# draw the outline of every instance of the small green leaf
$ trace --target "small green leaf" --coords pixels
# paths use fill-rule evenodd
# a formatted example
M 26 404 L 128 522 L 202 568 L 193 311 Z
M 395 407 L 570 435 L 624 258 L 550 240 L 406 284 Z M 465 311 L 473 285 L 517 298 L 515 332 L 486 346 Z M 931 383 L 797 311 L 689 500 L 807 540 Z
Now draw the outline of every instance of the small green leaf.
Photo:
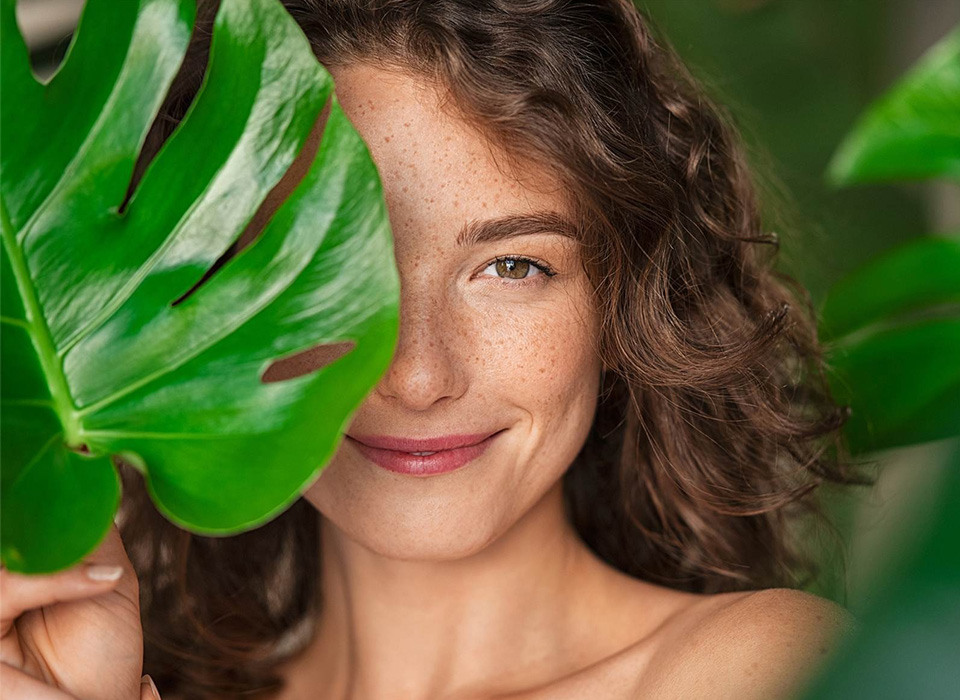
M 98 545 L 116 512 L 120 486 L 110 457 L 122 456 L 143 471 L 149 493 L 168 519 L 198 533 L 228 534 L 255 527 L 287 508 L 330 460 L 353 413 L 389 364 L 397 338 L 399 284 L 382 185 L 366 147 L 333 96 L 331 76 L 317 62 L 301 30 L 277 0 L 223 0 L 216 17 L 207 74 L 185 118 L 148 167 L 124 211 L 120 211 L 141 145 L 187 48 L 195 10 L 192 0 L 89 1 L 63 65 L 47 84 L 36 83 L 14 19 L 14 0 L 2 0 L 3 83 L 0 87 L 0 217 L 2 221 L 2 539 L 2 562 L 14 571 L 45 572 L 70 566 Z M 240 234 L 298 154 L 324 105 L 330 106 L 323 138 L 306 176 L 257 238 L 181 301 Z M 348 351 L 314 372 L 277 382 L 260 379 L 273 362 L 323 344 Z
M 923 442 L 960 435 L 960 317 L 916 321 L 881 329 L 829 347 L 827 355 L 831 388 L 838 401 L 851 405 L 852 412 L 844 430 L 852 451 L 859 453 Z
M 872 104 L 837 150 L 828 168 L 828 181 L 837 186 L 867 182 L 944 177 L 960 181 L 960 27 L 929 50 L 905 77 L 885 95 Z
M 835 284 L 829 291 L 820 312 L 820 339 L 829 342 L 879 322 L 888 321 L 910 312 L 922 312 L 945 305 L 960 304 L 960 238 L 932 237 L 919 237 L 887 251 L 870 261 Z
M 852 412 L 844 431 L 852 450 L 860 452 L 906 445 L 960 434 L 960 297 L 960 240 L 923 236 L 878 256 L 836 284 L 828 293 L 820 315 L 820 336 L 824 343 L 831 384 L 836 399 L 851 406 Z

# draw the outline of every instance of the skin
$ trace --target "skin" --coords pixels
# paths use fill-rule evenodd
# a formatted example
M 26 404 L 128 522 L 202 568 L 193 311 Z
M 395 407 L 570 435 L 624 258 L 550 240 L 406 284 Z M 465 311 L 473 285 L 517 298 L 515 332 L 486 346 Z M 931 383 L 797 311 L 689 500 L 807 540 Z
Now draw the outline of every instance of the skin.
M 394 474 L 369 462 L 346 440 L 305 498 L 321 512 L 323 608 L 311 646 L 282 670 L 290 685 L 280 700 L 321 696 L 325 698 L 578 698 L 582 697 L 715 698 L 782 697 L 816 665 L 851 619 L 841 608 L 811 595 L 785 589 L 717 595 L 690 595 L 625 576 L 595 557 L 579 538 L 563 512 L 561 478 L 586 439 L 596 407 L 601 365 L 596 351 L 597 319 L 575 240 L 552 231 L 463 248 L 456 241 L 465 222 L 518 213 L 547 212 L 570 214 L 565 195 L 548 171 L 525 162 L 511 164 L 484 136 L 443 106 L 441 90 L 399 69 L 356 63 L 331 67 L 342 107 L 367 143 L 381 175 L 392 225 L 401 287 L 401 334 L 390 368 L 356 413 L 348 433 L 425 437 L 506 429 L 486 453 L 459 471 L 423 478 Z M 546 262 L 557 273 L 550 278 L 531 266 L 524 280 L 511 279 L 491 264 L 496 256 L 524 255 Z M 311 369 L 309 356 L 280 362 L 274 369 L 292 376 Z

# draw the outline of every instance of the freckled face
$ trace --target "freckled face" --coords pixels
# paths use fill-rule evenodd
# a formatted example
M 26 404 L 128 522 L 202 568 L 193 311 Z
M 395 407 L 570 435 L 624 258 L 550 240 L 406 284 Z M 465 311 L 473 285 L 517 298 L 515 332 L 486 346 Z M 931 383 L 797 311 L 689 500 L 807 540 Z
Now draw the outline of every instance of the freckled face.
M 465 223 L 516 214 L 568 214 L 564 198 L 549 174 L 529 167 L 521 181 L 500 171 L 483 136 L 458 119 L 440 111 L 438 92 L 407 75 L 356 64 L 331 68 L 342 107 L 367 143 L 381 175 L 390 216 L 401 283 L 400 335 L 391 366 L 357 411 L 347 434 L 423 438 L 504 430 L 481 456 L 455 471 L 424 477 L 393 473 L 369 461 L 347 439 L 305 497 L 345 534 L 380 554 L 408 559 L 452 559 L 477 552 L 509 529 L 557 483 L 583 445 L 594 417 L 601 364 L 596 352 L 597 320 L 575 240 L 549 231 L 463 247 L 456 242 Z M 514 258 L 536 259 L 541 268 Z

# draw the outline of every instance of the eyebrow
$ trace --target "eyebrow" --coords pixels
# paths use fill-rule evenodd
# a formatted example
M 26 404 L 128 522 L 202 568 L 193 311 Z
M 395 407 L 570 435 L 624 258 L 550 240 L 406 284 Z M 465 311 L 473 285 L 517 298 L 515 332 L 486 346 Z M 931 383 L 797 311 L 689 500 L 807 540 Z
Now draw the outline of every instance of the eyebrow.
M 567 218 L 557 212 L 543 211 L 529 214 L 514 214 L 483 220 L 474 220 L 466 222 L 457 237 L 457 244 L 464 247 L 513 238 L 518 236 L 547 233 L 558 234 L 579 241 L 578 228 Z

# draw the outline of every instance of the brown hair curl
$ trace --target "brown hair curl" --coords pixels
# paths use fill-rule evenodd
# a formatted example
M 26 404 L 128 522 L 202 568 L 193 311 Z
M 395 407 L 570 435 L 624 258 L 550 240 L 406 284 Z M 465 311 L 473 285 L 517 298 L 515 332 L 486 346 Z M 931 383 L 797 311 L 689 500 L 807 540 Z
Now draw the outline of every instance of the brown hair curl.
M 710 102 L 667 45 L 654 37 L 644 20 L 628 0 L 283 0 L 324 64 L 364 61 L 406 69 L 446 89 L 452 106 L 512 158 L 541 162 L 556 172 L 575 203 L 584 254 L 602 324 L 598 346 L 606 368 L 594 427 L 563 482 L 569 516 L 584 541 L 607 562 L 630 575 L 684 590 L 707 593 L 810 583 L 817 566 L 798 544 L 791 525 L 800 515 L 819 512 L 812 492 L 824 481 L 867 484 L 871 480 L 850 468 L 838 432 L 847 412 L 830 398 L 815 330 L 815 315 L 806 291 L 764 257 L 762 247 L 777 248 L 776 237 L 763 231 L 741 146 L 726 114 Z M 123 536 L 140 576 L 147 654 L 144 667 L 165 688 L 190 699 L 276 688 L 272 670 L 302 645 L 318 601 L 318 512 L 302 500 L 263 528 L 231 538 L 205 538 L 180 531 L 155 513 L 132 469 L 124 467 Z M 194 43 L 145 149 L 138 171 L 182 117 L 202 78 L 215 3 L 201 3 Z

